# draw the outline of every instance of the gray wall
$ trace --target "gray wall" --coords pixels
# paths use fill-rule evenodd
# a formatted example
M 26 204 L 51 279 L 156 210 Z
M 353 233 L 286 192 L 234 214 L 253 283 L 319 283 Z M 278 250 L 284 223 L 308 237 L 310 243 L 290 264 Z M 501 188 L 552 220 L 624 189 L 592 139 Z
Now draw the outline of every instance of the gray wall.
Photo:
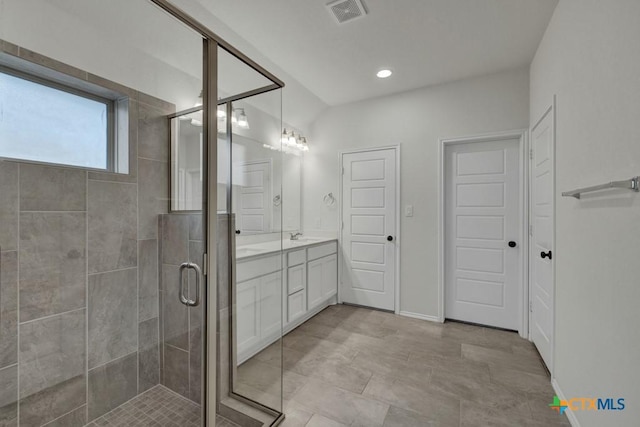
M 205 304 L 203 292 L 201 296 L 200 305 L 188 308 L 179 301 L 180 284 L 179 265 L 187 260 L 203 266 L 204 242 L 204 230 L 202 226 L 202 214 L 173 213 L 160 216 L 161 286 L 160 290 L 161 310 L 161 382 L 165 386 L 197 403 L 201 402 L 202 321 Z M 189 299 L 195 298 L 195 274 L 188 270 Z M 201 290 L 205 287 L 202 283 Z
M 100 84 L 129 96 L 130 175 L 121 175 L 0 160 L 0 426 L 42 426 L 56 419 L 54 425 L 77 426 L 100 416 L 160 382 L 158 260 L 158 217 L 168 209 L 168 123 L 165 116 L 174 110 L 173 105 L 101 79 Z M 97 81 L 99 78 L 1 41 L 0 48 L 8 53 L 26 56 L 49 67 Z

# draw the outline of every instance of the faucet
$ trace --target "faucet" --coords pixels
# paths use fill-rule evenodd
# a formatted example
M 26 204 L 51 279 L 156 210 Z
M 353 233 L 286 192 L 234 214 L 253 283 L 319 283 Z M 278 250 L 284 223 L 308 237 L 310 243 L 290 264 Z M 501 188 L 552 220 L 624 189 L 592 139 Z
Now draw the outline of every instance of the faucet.
M 295 241 L 299 239 L 302 235 L 302 233 L 298 232 L 294 232 L 296 233 L 290 233 L 290 240 Z

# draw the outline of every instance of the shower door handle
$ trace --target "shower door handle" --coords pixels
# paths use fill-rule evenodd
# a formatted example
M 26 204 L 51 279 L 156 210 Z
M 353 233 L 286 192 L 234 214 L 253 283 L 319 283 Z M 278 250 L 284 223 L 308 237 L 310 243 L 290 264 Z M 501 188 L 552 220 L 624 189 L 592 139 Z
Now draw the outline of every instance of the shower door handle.
M 200 295 L 201 277 L 202 273 L 200 268 L 197 264 L 190 262 L 185 262 L 180 265 L 179 269 L 180 273 L 179 278 L 180 282 L 179 291 L 179 298 L 181 303 L 188 306 L 195 306 L 199 305 L 200 299 Z M 184 275 L 184 271 L 189 269 L 194 270 L 196 279 L 195 283 L 196 291 L 195 298 L 193 301 L 185 296 Z

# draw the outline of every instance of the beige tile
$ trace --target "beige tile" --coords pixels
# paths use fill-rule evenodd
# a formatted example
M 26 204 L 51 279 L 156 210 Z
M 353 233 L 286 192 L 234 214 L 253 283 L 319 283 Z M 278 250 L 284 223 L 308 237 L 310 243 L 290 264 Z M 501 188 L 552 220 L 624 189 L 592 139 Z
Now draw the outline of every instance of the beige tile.
M 548 405 L 552 400 L 555 394 L 552 390 L 546 398 L 536 396 L 528 399 L 527 403 L 531 411 L 531 415 L 532 419 L 541 424 L 552 426 L 558 425 L 559 426 L 563 425 L 567 426 L 570 425 L 566 414 L 559 414 L 555 411 L 550 409 Z
M 368 353 L 360 352 L 353 361 L 354 366 L 373 372 L 375 376 L 385 378 L 389 380 L 400 380 L 407 384 L 414 384 L 418 385 L 428 383 L 433 370 L 431 367 L 417 362 L 406 361 L 372 352 Z
M 2 194 L 2 203 L 0 203 L 0 251 L 14 251 L 18 249 L 19 198 L 19 191 L 18 164 L 5 161 L 0 161 L 0 194 Z
M 458 427 L 457 416 L 450 420 L 444 419 L 437 422 L 429 419 L 414 411 L 408 410 L 394 406 L 391 406 L 384 421 L 384 427 L 416 427 L 439 426 L 445 426 Z
M 17 417 L 18 377 L 18 372 L 17 365 L 13 365 L 0 370 L 0 426 L 4 426 L 8 422 L 16 418 Z
M 306 427 L 349 427 L 344 424 L 323 416 L 315 413 L 306 425 Z
M 473 378 L 478 381 L 490 382 L 490 372 L 489 365 L 485 363 L 468 360 L 461 358 L 449 357 L 445 357 L 418 352 L 409 354 L 409 361 L 423 364 L 430 367 L 435 371 L 442 371 L 454 374 L 464 375 Z
M 0 252 L 0 369 L 17 363 L 18 325 L 18 260 L 17 251 L 11 252 Z
M 88 281 L 88 367 L 91 369 L 127 355 L 138 350 L 138 329 L 137 302 L 135 297 L 137 293 L 137 269 L 131 269 L 90 275 Z
M 84 377 L 85 369 L 85 315 L 85 310 L 81 309 L 21 324 L 20 329 L 19 379 L 20 383 L 20 398 L 22 399 L 48 389 L 53 389 L 66 381 Z M 84 399 L 65 411 L 56 415 L 56 417 L 84 403 Z
M 434 372 L 429 383 L 429 389 L 435 392 L 444 394 L 481 405 L 494 408 L 506 414 L 514 414 L 518 415 L 529 416 L 530 412 L 525 400 L 525 396 L 508 389 L 503 386 L 475 380 L 464 374 L 457 375 L 440 371 L 441 372 Z
M 320 364 L 315 371 L 311 373 L 312 377 L 319 379 L 326 383 L 333 385 L 337 387 L 357 393 L 362 393 L 372 375 L 372 371 L 357 366 L 353 366 L 345 362 L 337 360 L 329 360 Z
M 38 213 L 33 212 L 20 214 L 19 290 L 20 312 L 20 321 L 23 322 L 80 308 L 85 306 L 86 269 L 86 213 L 73 212 L 59 213 L 50 212 Z
M 87 174 L 84 170 L 38 165 L 20 164 L 20 211 L 86 211 Z
M 538 375 L 513 369 L 509 369 L 493 366 L 491 369 L 491 382 L 495 384 L 499 384 L 520 393 L 532 394 L 543 397 L 553 396 L 554 392 L 552 387 L 550 378 L 545 375 Z
M 360 395 L 331 386 L 315 379 L 311 379 L 292 399 L 314 412 L 336 420 L 348 425 L 368 427 L 382 426 L 388 409 L 389 405 L 373 399 L 369 399 Z
M 285 404 L 284 411 L 285 415 L 285 419 L 281 426 L 286 427 L 304 427 L 309 421 L 314 414 L 302 406 L 298 404 L 294 401 L 289 401 Z
M 88 382 L 88 409 L 89 421 L 101 416 L 136 396 L 137 392 L 137 354 L 136 352 L 89 371 Z
M 299 334 L 294 341 L 289 344 L 285 339 L 285 343 L 288 347 L 303 353 L 313 353 L 314 355 L 326 357 L 340 357 L 350 361 L 359 352 L 353 348 L 317 338 Z
M 97 181 L 90 180 L 88 186 L 88 241 L 89 273 L 105 272 L 137 266 L 137 186 L 132 184 Z
M 412 352 L 417 353 L 417 352 L 445 357 L 461 357 L 461 344 L 457 342 L 446 340 L 436 337 L 424 335 L 409 336 L 399 333 L 386 338 L 385 341 L 387 345 L 407 349 Z
M 394 406 L 413 411 L 418 413 L 432 422 L 440 423 L 445 422 L 451 425 L 457 425 L 458 421 L 460 405 L 459 400 L 454 397 L 447 396 L 437 392 L 432 392 L 412 387 L 400 381 L 388 381 L 374 376 L 369 383 L 362 395 L 378 400 L 386 402 Z
M 460 427 L 467 427 L 485 426 L 506 427 L 520 426 L 527 427 L 550 427 L 568 425 L 568 423 L 563 423 L 562 418 L 566 421 L 566 417 L 559 418 L 548 420 L 543 420 L 532 418 L 527 416 L 510 413 L 505 413 L 492 407 L 489 407 L 466 401 L 461 401 Z M 546 409 L 554 415 L 559 416 L 547 407 Z
M 468 344 L 462 344 L 462 354 L 463 358 L 474 361 L 487 363 L 490 365 L 495 365 L 504 368 L 510 368 L 544 376 L 546 373 L 541 361 L 533 355 L 525 355 L 506 352 Z

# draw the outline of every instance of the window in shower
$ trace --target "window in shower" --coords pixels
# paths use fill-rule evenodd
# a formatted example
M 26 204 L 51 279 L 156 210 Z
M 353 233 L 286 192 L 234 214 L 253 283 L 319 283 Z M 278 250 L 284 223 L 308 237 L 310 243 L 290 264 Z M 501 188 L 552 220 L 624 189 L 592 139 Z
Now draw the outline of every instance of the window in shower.
M 110 171 L 117 171 L 115 136 L 115 114 L 119 102 L 68 86 L 8 69 L 0 69 L 0 157 L 14 159 Z

